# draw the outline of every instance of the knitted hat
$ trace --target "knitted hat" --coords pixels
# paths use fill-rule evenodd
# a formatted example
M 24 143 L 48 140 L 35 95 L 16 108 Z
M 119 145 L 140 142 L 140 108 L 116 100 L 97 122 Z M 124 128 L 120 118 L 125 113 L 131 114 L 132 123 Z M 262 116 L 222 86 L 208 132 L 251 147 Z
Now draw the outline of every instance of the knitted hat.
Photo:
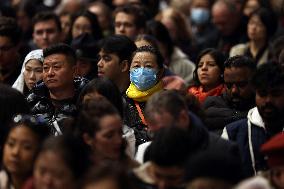
M 284 165 L 284 132 L 280 132 L 282 133 L 279 133 L 273 137 L 268 141 L 261 146 L 261 152 L 266 155 L 267 155 L 268 159 L 268 163 L 269 167 L 273 167 L 277 166 Z

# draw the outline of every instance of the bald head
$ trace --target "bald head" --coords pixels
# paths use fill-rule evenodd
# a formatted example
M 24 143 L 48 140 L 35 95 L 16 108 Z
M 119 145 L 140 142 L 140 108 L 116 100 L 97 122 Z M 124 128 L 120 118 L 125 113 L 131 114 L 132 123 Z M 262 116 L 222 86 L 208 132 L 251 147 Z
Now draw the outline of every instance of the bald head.
M 219 0 L 215 2 L 212 8 L 212 19 L 214 24 L 221 33 L 222 35 L 227 36 L 231 35 L 238 26 L 240 20 L 240 16 L 238 13 L 236 5 L 234 3 L 227 0 Z

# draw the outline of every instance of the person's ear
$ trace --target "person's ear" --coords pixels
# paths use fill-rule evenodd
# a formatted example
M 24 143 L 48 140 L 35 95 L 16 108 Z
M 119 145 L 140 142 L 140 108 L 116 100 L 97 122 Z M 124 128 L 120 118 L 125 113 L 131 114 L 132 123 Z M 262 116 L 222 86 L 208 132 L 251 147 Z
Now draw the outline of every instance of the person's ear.
M 179 126 L 183 129 L 187 129 L 189 125 L 190 121 L 190 119 L 187 111 L 185 110 L 181 110 L 181 111 L 178 116 L 178 120 L 177 121 Z
M 86 133 L 83 134 L 83 139 L 86 144 L 90 146 L 92 146 L 93 138 L 91 137 Z
M 128 60 L 123 60 L 120 64 L 120 68 L 121 72 L 128 72 L 129 71 L 129 67 Z

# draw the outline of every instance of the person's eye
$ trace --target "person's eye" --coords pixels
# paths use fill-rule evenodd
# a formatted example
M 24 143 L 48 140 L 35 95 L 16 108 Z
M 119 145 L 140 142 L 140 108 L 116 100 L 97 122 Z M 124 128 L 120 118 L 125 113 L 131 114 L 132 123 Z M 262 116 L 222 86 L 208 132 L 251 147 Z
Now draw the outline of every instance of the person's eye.
M 49 67 L 48 66 L 44 66 L 43 69 L 45 71 L 49 70 Z
M 39 69 L 35 69 L 35 72 L 40 73 L 42 73 L 43 69 L 41 68 L 37 68 Z
M 203 65 L 203 63 L 199 63 L 198 66 L 198 68 L 201 68 Z
M 147 68 L 152 68 L 154 67 L 150 64 L 144 66 Z
M 104 61 L 108 62 L 112 60 L 111 57 L 107 56 L 104 56 L 103 59 Z
M 13 147 L 15 145 L 15 141 L 11 140 L 9 140 L 5 143 L 10 147 Z
M 213 67 L 217 65 L 214 63 L 211 63 L 207 64 L 211 67 Z
M 54 66 L 55 71 L 56 70 L 58 70 L 62 67 L 60 66 Z
M 32 144 L 28 143 L 24 143 L 26 144 L 23 144 L 23 148 L 26 150 L 32 150 L 33 148 Z

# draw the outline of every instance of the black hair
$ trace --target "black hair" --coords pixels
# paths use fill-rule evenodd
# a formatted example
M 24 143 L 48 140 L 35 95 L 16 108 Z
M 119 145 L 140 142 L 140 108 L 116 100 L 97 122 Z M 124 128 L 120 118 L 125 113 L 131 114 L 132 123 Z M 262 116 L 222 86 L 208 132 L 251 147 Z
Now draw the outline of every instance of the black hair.
M 14 45 L 16 45 L 20 43 L 22 35 L 22 32 L 20 28 L 17 24 L 16 20 L 14 18 L 1 16 L 0 19 L 0 36 L 8 37 L 13 44 Z
M 57 137 L 52 136 L 47 139 L 44 143 L 42 148 L 39 153 L 39 158 L 41 154 L 45 152 L 50 151 L 51 151 L 55 153 L 60 156 L 65 163 L 65 165 L 71 170 L 74 179 L 78 179 L 78 180 L 84 176 L 90 164 L 89 154 L 87 148 L 87 146 L 81 141 L 72 136 L 68 135 L 64 135 L 60 136 L 55 136 Z
M 86 133 L 90 136 L 94 136 L 94 133 L 96 133 L 96 131 L 100 130 L 100 127 L 99 122 L 101 118 L 107 115 L 115 115 L 115 114 L 119 115 L 119 113 L 117 110 L 106 98 L 102 97 L 96 97 L 93 99 L 91 99 L 83 103 L 76 121 L 80 126 L 79 129 L 79 135 L 83 135 L 81 134 Z
M 226 60 L 224 64 L 225 68 L 238 67 L 238 68 L 242 67 L 246 67 L 253 71 L 257 70 L 256 69 L 256 64 L 252 58 L 245 56 L 237 55 L 232 57 L 231 57 Z
M 120 115 L 117 109 L 104 97 L 96 97 L 94 98 L 89 100 L 83 103 L 80 110 L 78 115 L 75 121 L 76 129 L 74 133 L 75 136 L 83 141 L 83 135 L 86 134 L 92 137 L 94 137 L 96 133 L 96 132 L 100 130 L 100 121 L 104 116 L 111 115 Z M 124 142 L 121 147 L 121 157 L 125 156 L 124 150 L 125 150 L 126 145 Z
M 4 141 L 3 145 L 3 149 L 1 149 L 1 157 L 2 159 L 2 154 L 5 155 L 5 149 L 4 151 L 5 145 L 9 145 L 9 136 L 13 131 L 14 129 L 19 128 L 27 128 L 34 134 L 36 142 L 35 144 L 32 144 L 36 146 L 33 156 L 33 161 L 37 156 L 41 148 L 44 141 L 51 133 L 51 131 L 48 126 L 46 122 L 39 118 L 34 117 L 33 115 L 25 114 L 16 114 L 12 119 L 7 127 L 7 133 L 5 133 Z M 4 168 L 7 172 L 9 176 L 8 177 L 8 183 L 12 184 L 11 174 L 13 174 L 14 173 L 10 173 L 5 165 L 3 165 Z M 22 175 L 23 178 L 23 176 L 29 178 L 32 174 L 32 166 L 31 168 L 26 174 L 28 175 Z
M 181 94 L 174 90 L 167 90 L 159 92 L 158 92 L 152 95 L 149 99 L 146 104 L 145 111 L 146 117 L 151 118 L 151 116 L 155 113 L 162 113 L 163 111 L 168 112 L 175 118 L 177 118 L 177 117 L 182 110 L 184 110 L 188 111 L 188 109 L 185 97 L 184 98 Z
M 57 27 L 58 31 L 62 32 L 61 23 L 59 18 L 55 13 L 48 11 L 42 11 L 44 12 L 39 12 L 34 16 L 32 20 L 33 25 L 33 29 L 35 25 L 36 24 L 40 22 L 43 22 L 51 20 L 55 20 L 54 21 Z
M 283 48 L 284 50 L 284 35 L 277 37 L 271 44 L 269 48 L 268 59 L 273 61 L 277 61 L 282 50 Z
M 129 4 L 125 4 L 125 5 L 117 7 L 114 11 L 114 18 L 118 13 L 122 12 L 126 14 L 128 14 L 134 16 L 134 23 L 135 25 L 138 29 L 143 28 L 141 29 L 145 28 L 147 17 L 145 12 L 143 8 L 141 7 L 136 6 Z
M 234 155 L 230 153 L 227 153 L 220 149 L 213 148 L 205 151 L 198 152 L 188 159 L 186 166 L 185 177 L 185 181 L 188 182 L 194 181 L 196 179 L 201 178 L 205 178 L 221 180 L 226 182 L 231 186 L 238 183 L 243 179 L 242 171 L 241 160 L 238 155 Z
M 105 97 L 116 107 L 119 112 L 120 115 L 123 119 L 123 103 L 120 91 L 119 90 L 115 84 L 110 80 L 107 78 L 96 78 L 92 80 L 91 80 L 82 90 L 79 96 L 78 101 L 78 107 L 81 107 L 82 105 L 84 96 L 90 93 L 96 92 Z
M 200 52 L 196 60 L 196 67 L 193 73 L 193 78 L 195 82 L 196 85 L 200 85 L 200 82 L 197 74 L 198 66 L 199 63 L 202 57 L 208 54 L 209 55 L 214 59 L 219 69 L 220 69 L 221 75 L 223 75 L 224 71 L 224 63 L 226 59 L 225 55 L 220 51 L 216 49 L 212 48 L 207 48 Z M 224 77 L 220 77 L 222 82 L 224 81 L 223 78 Z
M 91 169 L 83 180 L 82 185 L 81 183 L 82 188 L 84 188 L 90 185 L 98 183 L 106 179 L 109 179 L 115 182 L 116 186 L 117 189 L 131 189 L 132 187 L 132 183 L 126 169 L 125 170 L 125 165 L 121 164 L 117 162 L 112 162 L 108 161 L 102 163 Z
M 66 55 L 66 56 L 70 61 L 67 62 L 73 65 L 77 64 L 76 63 L 76 54 L 74 50 L 68 45 L 63 43 L 57 43 L 59 44 L 55 44 L 48 47 L 43 50 L 43 57 L 46 58 L 48 56 L 55 54 L 62 54 Z
M 155 55 L 157 64 L 160 70 L 161 69 L 164 67 L 164 59 L 159 50 L 152 46 L 142 46 L 138 48 L 133 52 L 132 58 L 132 60 L 134 56 L 138 53 L 143 52 L 147 52 L 152 54 Z
M 127 60 L 130 66 L 131 62 L 131 56 L 132 54 L 137 48 L 134 42 L 129 38 L 123 35 L 113 35 L 108 37 L 107 37 L 100 41 L 100 45 L 99 45 L 102 51 L 103 51 L 106 53 L 112 53 L 116 54 L 119 58 L 120 62 L 124 60 Z
M 169 57 L 172 55 L 174 47 L 174 43 L 171 37 L 170 36 L 169 32 L 165 26 L 160 22 L 159 21 L 151 20 L 146 23 L 146 32 L 144 33 L 154 36 L 157 40 L 157 41 L 165 45 Z
M 192 146 L 191 140 L 189 134 L 183 129 L 176 127 L 171 127 L 166 127 L 161 129 L 155 133 L 155 135 L 154 139 L 148 149 L 149 160 L 153 162 L 157 165 L 163 167 L 171 167 L 173 166 L 182 167 L 184 166 L 189 155 L 194 151 L 196 147 Z
M 96 14 L 94 14 L 91 12 L 87 10 L 85 10 L 76 15 L 75 16 L 73 20 L 72 27 L 73 28 L 74 23 L 77 18 L 82 16 L 83 17 L 87 18 L 90 22 L 91 23 L 92 35 L 93 36 L 95 40 L 99 40 L 102 39 L 103 35 L 102 34 L 101 28 L 100 28 L 98 20 Z
M 138 35 L 137 35 L 134 41 L 135 41 L 135 42 L 144 40 L 151 44 L 151 46 L 152 46 L 157 49 L 158 49 L 158 43 L 157 39 L 153 36 L 146 34 L 140 34 Z
M 0 131 L 0 147 L 1 147 L 4 141 L 4 137 L 7 132 L 8 128 L 8 124 L 11 120 L 12 117 L 16 114 L 22 113 L 26 114 L 30 113 L 29 105 L 28 104 L 23 94 L 7 85 L 1 84 L 0 85 L 0 105 L 1 103 L 0 110 L 0 126 L 1 124 Z
M 266 37 L 267 35 L 267 40 L 273 37 L 275 32 L 276 32 L 278 26 L 277 17 L 273 11 L 269 9 L 265 8 L 260 8 L 252 12 L 249 18 L 250 19 L 254 16 L 258 16 L 265 27 L 267 32 Z
M 253 76 L 251 82 L 253 87 L 257 90 L 265 90 L 265 91 L 271 88 L 276 88 L 280 86 L 284 86 L 284 71 L 283 67 L 279 64 L 268 62 L 268 63 L 261 65 L 257 70 Z

